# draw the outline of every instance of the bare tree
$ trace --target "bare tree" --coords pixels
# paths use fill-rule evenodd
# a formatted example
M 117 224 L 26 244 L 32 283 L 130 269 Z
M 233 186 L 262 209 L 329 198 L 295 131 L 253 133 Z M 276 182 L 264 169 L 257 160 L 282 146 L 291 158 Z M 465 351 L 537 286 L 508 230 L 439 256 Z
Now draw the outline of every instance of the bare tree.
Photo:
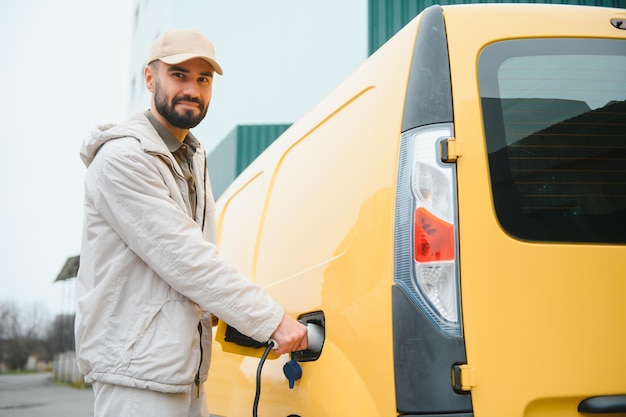
M 47 337 L 47 344 L 46 345 L 49 352 L 54 355 L 54 354 L 74 350 L 74 314 L 66 314 L 64 315 L 57 315 L 48 330 Z
M 0 305 L 0 359 L 9 369 L 20 370 L 24 369 L 30 355 L 37 355 L 41 358 L 46 359 L 50 357 L 44 342 L 49 324 L 49 314 L 44 307 L 38 304 L 34 304 L 28 307 L 20 307 L 13 301 L 2 301 Z

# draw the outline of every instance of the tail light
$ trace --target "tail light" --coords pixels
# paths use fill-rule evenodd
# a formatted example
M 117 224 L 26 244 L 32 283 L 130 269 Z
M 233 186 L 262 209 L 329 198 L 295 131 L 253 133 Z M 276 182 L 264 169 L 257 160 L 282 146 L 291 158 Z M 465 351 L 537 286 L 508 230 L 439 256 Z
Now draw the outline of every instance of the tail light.
M 398 205 L 397 217 L 399 224 L 396 228 L 396 242 L 406 242 L 396 246 L 396 258 L 401 260 L 400 264 L 407 266 L 396 271 L 396 282 L 404 287 L 413 296 L 414 300 L 440 331 L 453 336 L 461 336 L 458 260 L 456 197 L 456 165 L 441 162 L 439 142 L 452 136 L 452 124 L 444 124 L 411 130 L 403 134 L 402 141 L 401 162 L 400 175 L 407 178 L 398 178 L 398 187 L 406 187 L 410 189 L 397 195 L 405 200 Z

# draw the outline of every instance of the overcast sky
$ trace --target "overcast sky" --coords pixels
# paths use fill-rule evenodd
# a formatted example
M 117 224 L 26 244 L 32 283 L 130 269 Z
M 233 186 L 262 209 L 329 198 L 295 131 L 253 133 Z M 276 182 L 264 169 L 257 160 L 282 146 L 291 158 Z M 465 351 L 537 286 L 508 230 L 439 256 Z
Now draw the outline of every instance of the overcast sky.
M 0 207 L 0 249 L 2 264 L 0 279 L 0 300 L 15 300 L 19 305 L 30 306 L 38 303 L 54 314 L 63 309 L 64 288 L 62 284 L 52 284 L 67 258 L 79 253 L 82 211 L 82 184 L 85 169 L 78 155 L 81 141 L 93 125 L 102 120 L 120 120 L 126 113 L 130 27 L 132 2 L 128 0 L 99 0 L 93 1 L 71 0 L 0 0 L 0 118 L 2 129 L 0 144 L 0 180 L 2 196 Z
M 82 191 L 85 169 L 78 155 L 81 143 L 93 126 L 99 123 L 124 120 L 129 113 L 130 46 L 133 1 L 129 0 L 0 0 L 0 118 L 2 129 L 0 145 L 2 201 L 0 205 L 0 275 L 0 302 L 12 300 L 25 307 L 37 305 L 54 314 L 74 311 L 73 287 L 53 282 L 68 258 L 79 254 L 82 228 Z M 291 122 L 326 94 L 365 58 L 366 42 L 347 40 L 348 45 L 359 43 L 350 54 L 343 51 L 329 52 L 337 43 L 324 25 L 333 19 L 336 26 L 345 24 L 358 33 L 355 39 L 364 40 L 366 23 L 366 0 L 301 2 L 300 21 L 294 19 L 297 7 L 293 1 L 270 2 L 263 8 L 254 0 L 238 0 L 248 20 L 229 15 L 228 20 L 240 22 L 239 27 L 220 22 L 220 13 L 238 13 L 223 2 L 211 2 L 218 55 L 227 65 L 230 78 L 224 77 L 214 91 L 221 94 L 212 105 L 205 123 L 213 123 L 213 132 L 221 138 L 237 123 L 258 123 L 268 118 L 267 123 Z M 278 50 L 272 55 L 263 49 L 276 42 L 313 52 L 304 62 L 279 62 L 283 55 Z M 306 33 L 310 40 L 308 45 L 297 41 L 298 31 Z M 271 62 L 270 72 L 259 74 L 258 65 L 266 65 Z M 266 32 L 270 41 L 262 44 L 261 34 Z M 239 120 L 233 117 L 232 108 L 237 108 Z M 288 114 L 287 120 L 277 118 L 276 114 Z M 246 26 L 251 32 L 247 35 L 241 32 Z M 268 13 L 267 18 L 259 18 L 259 13 Z M 217 126 L 226 119 L 229 125 Z M 298 100 L 307 107 L 297 107 Z M 280 16 L 281 10 L 291 15 Z

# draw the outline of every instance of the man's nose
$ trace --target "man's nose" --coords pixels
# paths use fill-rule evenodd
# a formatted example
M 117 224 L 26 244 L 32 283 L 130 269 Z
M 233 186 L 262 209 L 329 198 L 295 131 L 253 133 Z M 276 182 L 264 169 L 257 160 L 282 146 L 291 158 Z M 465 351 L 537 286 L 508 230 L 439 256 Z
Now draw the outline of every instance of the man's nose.
M 184 84 L 183 93 L 188 96 L 195 97 L 199 97 L 200 93 L 200 90 L 198 85 L 194 82 L 191 81 Z

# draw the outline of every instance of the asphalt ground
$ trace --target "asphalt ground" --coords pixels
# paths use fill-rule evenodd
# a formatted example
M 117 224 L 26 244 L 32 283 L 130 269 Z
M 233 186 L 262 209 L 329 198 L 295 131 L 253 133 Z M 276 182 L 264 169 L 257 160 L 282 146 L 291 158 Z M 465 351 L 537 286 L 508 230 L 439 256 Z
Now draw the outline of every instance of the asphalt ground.
M 93 393 L 91 388 L 80 389 L 53 382 L 51 373 L 35 373 L 31 374 L 0 374 L 0 417 L 86 417 L 93 416 Z

